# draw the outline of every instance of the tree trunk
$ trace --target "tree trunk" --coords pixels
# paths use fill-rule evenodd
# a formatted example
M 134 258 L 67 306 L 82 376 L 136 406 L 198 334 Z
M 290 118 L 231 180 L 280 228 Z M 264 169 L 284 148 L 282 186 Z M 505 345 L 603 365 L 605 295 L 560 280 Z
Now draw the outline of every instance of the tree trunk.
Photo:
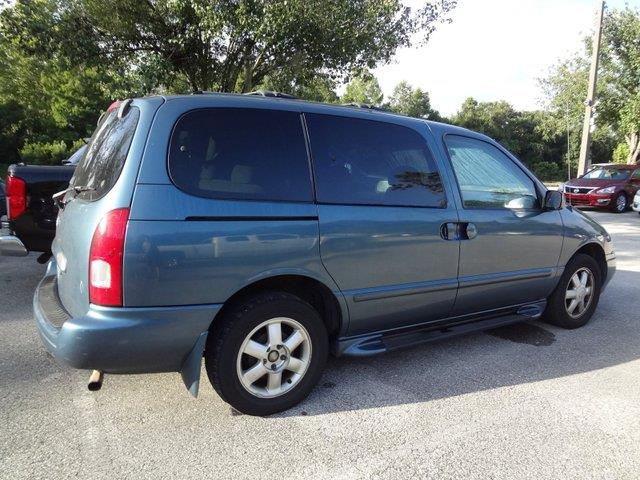
M 244 73 L 244 81 L 242 91 L 242 93 L 247 93 L 252 91 L 253 85 L 253 70 L 251 60 L 247 59 L 245 64 Z
M 633 164 L 637 163 L 640 159 L 640 132 L 633 132 L 625 137 L 629 148 L 629 155 L 627 159 L 627 164 Z

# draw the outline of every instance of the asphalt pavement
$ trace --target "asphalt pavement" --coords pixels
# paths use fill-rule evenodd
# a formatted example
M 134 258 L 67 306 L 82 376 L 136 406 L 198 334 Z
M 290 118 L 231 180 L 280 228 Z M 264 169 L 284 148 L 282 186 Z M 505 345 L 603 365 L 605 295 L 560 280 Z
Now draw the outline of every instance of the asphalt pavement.
M 87 391 L 88 373 L 59 365 L 42 348 L 31 314 L 31 295 L 44 270 L 34 255 L 24 258 L 0 258 L 0 478 L 5 479 L 191 479 L 243 479 L 488 478 L 639 479 L 640 467 L 640 216 L 633 212 L 621 215 L 599 212 L 587 212 L 610 230 L 618 256 L 618 269 L 589 325 L 579 330 L 567 331 L 538 322 L 524 323 L 372 358 L 332 358 L 322 381 L 307 400 L 289 412 L 265 418 L 235 415 L 208 384 L 204 370 L 199 399 L 190 398 L 177 374 L 107 376 L 100 392 Z

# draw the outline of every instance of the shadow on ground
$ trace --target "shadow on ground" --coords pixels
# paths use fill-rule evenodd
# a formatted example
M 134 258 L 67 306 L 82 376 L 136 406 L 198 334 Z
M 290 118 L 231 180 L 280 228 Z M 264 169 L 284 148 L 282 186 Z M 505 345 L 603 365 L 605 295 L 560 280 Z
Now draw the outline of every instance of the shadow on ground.
M 619 270 L 601 299 L 600 304 L 591 322 L 581 329 L 568 331 L 539 322 L 525 322 L 459 338 L 369 358 L 332 358 L 323 379 L 307 401 L 282 416 L 319 415 L 333 412 L 392 406 L 434 400 L 476 392 L 589 372 L 640 359 L 640 316 L 634 306 L 637 301 L 640 272 Z

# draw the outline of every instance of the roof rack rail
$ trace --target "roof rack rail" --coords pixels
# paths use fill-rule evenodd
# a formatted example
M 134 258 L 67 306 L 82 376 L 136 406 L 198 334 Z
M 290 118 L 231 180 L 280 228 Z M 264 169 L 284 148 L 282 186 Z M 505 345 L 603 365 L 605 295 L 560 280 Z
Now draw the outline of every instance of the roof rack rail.
M 296 96 L 289 94 L 279 92 L 264 90 L 259 90 L 251 92 L 245 93 L 245 95 L 259 96 L 268 97 L 278 98 L 291 99 L 299 99 Z
M 388 112 L 388 110 L 382 107 L 375 106 L 370 104 L 362 103 L 350 102 L 352 103 L 347 103 L 341 104 L 344 106 L 358 108 L 373 110 L 378 111 Z

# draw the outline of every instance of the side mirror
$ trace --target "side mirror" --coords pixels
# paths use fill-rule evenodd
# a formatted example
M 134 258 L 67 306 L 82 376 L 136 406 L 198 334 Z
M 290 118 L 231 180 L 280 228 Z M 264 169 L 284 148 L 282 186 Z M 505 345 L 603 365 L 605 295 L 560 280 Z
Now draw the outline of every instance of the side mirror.
M 563 207 L 564 199 L 563 193 L 559 191 L 555 190 L 548 190 L 545 195 L 543 207 L 546 210 L 559 210 Z

